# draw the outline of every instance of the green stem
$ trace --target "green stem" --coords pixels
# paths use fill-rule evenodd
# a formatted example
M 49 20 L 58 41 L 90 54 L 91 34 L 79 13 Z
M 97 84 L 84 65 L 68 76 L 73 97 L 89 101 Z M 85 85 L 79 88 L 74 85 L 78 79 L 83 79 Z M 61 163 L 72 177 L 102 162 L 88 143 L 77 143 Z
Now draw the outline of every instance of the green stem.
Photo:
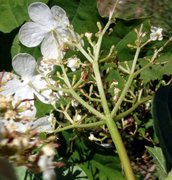
M 69 89 L 68 88 L 68 93 L 69 93 L 80 103 L 85 107 L 91 112 L 95 115 L 101 119 L 105 119 L 105 116 L 101 113 L 91 106 L 85 101 L 75 92 L 71 86 L 71 84 L 68 77 L 63 64 L 62 66 L 61 64 L 61 68 L 63 73 L 64 78 L 64 82 L 65 82 Z
M 112 118 L 111 114 L 110 113 L 108 105 L 105 94 L 101 78 L 98 63 L 98 61 L 95 61 L 92 63 L 95 76 L 99 93 L 100 95 L 102 105 L 106 118 L 105 120 L 113 141 L 115 145 L 121 161 L 125 172 L 125 174 L 128 180 L 133 180 L 135 179 L 134 174 L 132 170 L 130 161 L 127 154 L 125 147 L 123 143 L 123 141 L 116 125 L 116 124 Z
M 137 60 L 138 60 L 138 57 L 140 52 L 140 48 L 138 47 L 136 51 L 132 66 L 131 71 L 129 75 L 129 77 L 126 84 L 125 85 L 125 86 L 116 104 L 111 113 L 112 118 L 114 116 L 115 116 L 118 110 L 126 95 L 128 91 L 135 76 L 134 72 Z
M 69 92 L 79 103 L 80 103 L 85 107 L 91 112 L 99 118 L 101 119 L 105 119 L 106 117 L 101 113 L 91 106 L 85 101 L 71 88 L 70 87 Z
M 61 131 L 72 129 L 77 129 L 84 128 L 82 129 L 89 128 L 98 127 L 105 124 L 105 121 L 103 120 L 93 123 L 83 124 L 74 124 L 66 126 L 65 127 L 54 130 L 54 133 L 63 132 Z
M 110 115 L 106 121 L 107 126 L 111 135 L 112 139 L 114 143 L 120 158 L 127 180 L 135 180 L 134 174 L 133 172 L 129 158 L 127 154 L 127 152 L 123 143 L 123 141 L 116 125 L 114 121 L 111 117 Z
M 55 133 L 60 132 L 65 130 L 81 128 L 93 128 L 101 126 L 106 124 L 106 121 L 104 120 L 102 120 L 97 122 L 85 124 L 76 124 L 68 125 L 62 128 L 57 129 L 54 131 Z M 151 99 L 153 97 L 149 96 L 144 98 L 143 98 L 131 107 L 131 108 L 124 112 L 116 116 L 114 120 L 115 121 L 121 120 L 123 118 L 127 116 L 136 109 L 139 105 L 144 103 Z
M 143 98 L 139 101 L 137 103 L 133 104 L 131 108 L 122 113 L 121 113 L 118 115 L 114 117 L 114 116 L 112 117 L 116 119 L 114 120 L 117 121 L 127 116 L 135 110 L 139 105 L 144 103 L 147 102 L 147 101 L 152 99 L 152 96 L 148 96 L 144 98 Z
M 66 72 L 64 65 L 62 63 L 61 68 L 63 73 L 64 79 L 64 81 L 69 88 L 71 88 L 71 84 L 67 75 Z
M 93 61 L 92 57 L 87 53 L 80 43 L 75 45 L 78 49 L 85 57 L 91 64 Z

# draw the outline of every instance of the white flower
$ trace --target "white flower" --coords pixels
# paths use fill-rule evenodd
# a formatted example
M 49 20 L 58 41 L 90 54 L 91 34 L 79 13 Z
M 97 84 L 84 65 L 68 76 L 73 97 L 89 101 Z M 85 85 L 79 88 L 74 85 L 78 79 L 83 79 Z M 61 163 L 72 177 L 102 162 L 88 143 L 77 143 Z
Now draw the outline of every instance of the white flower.
M 87 138 L 92 141 L 96 141 L 97 139 L 93 134 L 89 134 L 91 135 Z
M 69 37 L 69 30 L 68 32 L 69 21 L 67 17 L 66 13 L 62 8 L 58 6 L 54 6 L 50 9 L 46 4 L 40 2 L 37 2 L 33 3 L 29 6 L 28 11 L 30 18 L 33 22 L 28 22 L 24 24 L 21 28 L 19 32 L 19 39 L 23 45 L 27 46 L 28 47 L 35 47 L 39 45 L 42 41 L 41 47 L 41 51 L 43 55 L 46 59 L 60 59 L 64 56 L 63 48 L 65 42 L 68 41 Z
M 14 74 L 12 74 L 12 79 L 7 81 L 6 79 L 9 73 L 5 72 L 2 79 L 2 83 L 4 80 L 3 87 L 2 85 L 0 94 L 4 95 L 5 96 L 10 96 L 14 94 L 14 100 L 15 104 L 21 102 L 21 101 L 26 102 L 22 100 L 33 100 L 34 98 L 34 93 L 43 103 L 50 104 L 51 102 L 52 94 L 52 90 L 48 89 L 47 88 L 47 84 L 46 82 L 40 74 L 37 74 L 36 70 L 37 64 L 34 58 L 30 55 L 25 53 L 22 53 L 17 55 L 13 58 L 12 65 L 14 70 L 20 77 Z M 34 104 L 34 101 L 30 101 L 31 104 Z
M 151 29 L 150 38 L 152 41 L 159 40 L 159 41 L 163 39 L 162 33 L 163 29 L 161 28 L 152 26 Z
M 77 70 L 80 66 L 80 59 L 76 57 L 72 57 L 74 58 L 69 58 L 68 60 L 67 67 L 69 67 L 72 71 L 76 71 L 76 68 Z
M 82 118 L 83 117 L 79 114 L 76 114 L 74 117 L 75 122 L 76 121 L 80 121 Z
M 79 103 L 74 99 L 72 99 L 71 102 L 71 106 L 74 107 L 78 107 Z

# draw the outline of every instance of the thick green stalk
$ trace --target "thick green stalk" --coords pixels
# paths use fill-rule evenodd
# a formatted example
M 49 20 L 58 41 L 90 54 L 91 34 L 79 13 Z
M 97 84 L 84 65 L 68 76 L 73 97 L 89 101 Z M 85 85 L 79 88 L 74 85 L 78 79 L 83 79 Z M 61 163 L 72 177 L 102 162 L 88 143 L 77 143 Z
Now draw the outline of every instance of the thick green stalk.
M 127 152 L 123 143 L 123 141 L 116 125 L 114 121 L 111 117 L 112 116 L 107 116 L 106 123 L 107 126 L 111 135 L 112 139 L 114 143 L 120 158 L 122 164 L 123 170 L 124 168 L 125 175 L 127 179 L 128 180 L 135 180 L 134 174 L 133 172 L 129 158 L 127 154 Z
M 116 125 L 116 124 L 112 118 L 111 114 L 110 113 L 108 105 L 105 94 L 101 78 L 98 63 L 98 61 L 95 61 L 92 63 L 95 76 L 95 77 L 97 84 L 98 89 L 101 99 L 102 106 L 106 117 L 105 121 L 111 135 L 113 141 L 115 145 L 121 161 L 123 166 L 124 170 L 127 180 L 133 180 L 135 179 L 134 174 L 132 170 L 130 161 L 129 159 L 124 145 L 120 134 Z

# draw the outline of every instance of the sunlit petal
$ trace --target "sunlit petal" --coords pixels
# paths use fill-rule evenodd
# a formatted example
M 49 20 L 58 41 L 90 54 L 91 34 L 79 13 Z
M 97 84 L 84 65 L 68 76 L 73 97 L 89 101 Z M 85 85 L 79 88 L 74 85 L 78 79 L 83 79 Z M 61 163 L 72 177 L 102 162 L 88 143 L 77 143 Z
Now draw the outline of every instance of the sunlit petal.
M 46 4 L 40 2 L 37 2 L 33 3 L 29 6 L 28 11 L 30 18 L 35 22 L 49 27 L 51 24 L 52 19 L 53 19 L 51 12 L 49 8 Z
M 49 28 L 45 26 L 38 24 L 34 22 L 29 22 L 25 23 L 20 29 L 19 32 L 19 39 L 22 44 L 28 47 L 34 47 L 40 44 L 43 39 L 47 33 L 48 31 L 49 33 Z

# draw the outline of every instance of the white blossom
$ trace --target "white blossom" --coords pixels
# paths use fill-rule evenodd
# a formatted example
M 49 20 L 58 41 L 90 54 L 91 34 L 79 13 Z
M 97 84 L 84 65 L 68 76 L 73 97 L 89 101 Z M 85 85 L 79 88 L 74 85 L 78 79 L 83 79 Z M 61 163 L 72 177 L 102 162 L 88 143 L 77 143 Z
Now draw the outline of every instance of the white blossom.
M 153 41 L 157 40 L 161 41 L 163 38 L 162 33 L 163 29 L 161 28 L 152 26 L 151 28 L 150 39 Z
M 28 47 L 35 47 L 39 45 L 42 41 L 41 47 L 41 51 L 43 55 L 46 59 L 60 59 L 62 58 L 64 54 L 63 49 L 64 44 L 68 41 L 69 37 L 69 30 L 68 32 L 69 21 L 65 11 L 60 7 L 58 6 L 54 6 L 50 9 L 46 4 L 39 2 L 35 2 L 30 5 L 28 9 L 29 16 L 32 21 L 30 22 L 25 23 L 21 28 L 19 32 L 19 39 L 23 45 L 27 46 Z
M 75 122 L 76 121 L 80 121 L 82 118 L 83 117 L 79 114 L 76 114 L 74 117 Z
M 76 107 L 78 107 L 79 103 L 74 99 L 72 99 L 71 102 L 71 106 L 75 108 Z
M 77 70 L 80 66 L 80 62 L 81 63 L 79 58 L 75 57 L 71 58 L 69 58 L 67 63 L 67 67 L 71 69 L 72 71 L 76 71 L 76 68 Z
M 37 63 L 36 62 L 34 58 L 30 55 L 25 53 L 23 53 L 16 55 L 13 59 L 12 64 L 14 71 L 19 75 L 12 74 L 10 73 L 12 77 L 9 81 L 7 78 L 9 73 L 7 72 L 3 73 L 2 82 L 2 84 L 0 94 L 5 96 L 7 97 L 13 95 L 14 95 L 14 100 L 13 104 L 15 105 L 19 103 L 21 108 L 23 106 L 28 107 L 28 101 L 32 107 L 32 112 L 28 112 L 33 114 L 32 115 L 36 114 L 36 110 L 34 106 L 34 94 L 38 97 L 40 101 L 44 103 L 49 104 L 56 100 L 57 98 L 53 93 L 52 89 L 47 89 L 47 84 L 46 82 L 41 75 L 36 72 Z
M 90 134 L 88 138 L 88 139 L 92 141 L 96 141 L 98 139 L 92 134 Z

